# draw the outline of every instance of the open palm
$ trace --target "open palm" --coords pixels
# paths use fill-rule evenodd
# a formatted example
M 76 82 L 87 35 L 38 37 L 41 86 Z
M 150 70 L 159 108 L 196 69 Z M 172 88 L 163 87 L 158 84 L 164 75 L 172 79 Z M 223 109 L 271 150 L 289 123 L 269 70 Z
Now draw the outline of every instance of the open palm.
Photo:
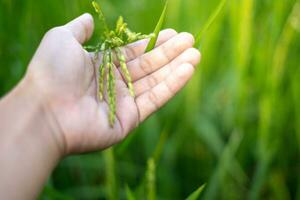
M 148 41 L 144 40 L 128 45 L 122 49 L 127 61 L 127 65 L 132 78 L 136 97 L 130 96 L 126 83 L 122 77 L 121 70 L 115 69 L 117 79 L 116 84 L 117 98 L 116 102 L 117 118 L 114 127 L 110 127 L 108 120 L 109 109 L 106 101 L 99 102 L 97 96 L 97 69 L 101 61 L 101 52 L 95 62 L 95 55 L 88 53 L 82 48 L 82 44 L 91 37 L 93 30 L 93 19 L 89 14 L 85 14 L 64 26 L 52 30 L 46 34 L 30 65 L 27 76 L 31 77 L 38 87 L 41 94 L 49 98 L 49 106 L 52 120 L 59 132 L 55 137 L 62 144 L 65 154 L 90 151 L 105 148 L 120 141 L 127 136 L 129 132 L 150 115 L 161 107 L 181 89 L 191 77 L 200 59 L 200 54 L 197 50 L 192 48 L 195 39 L 188 33 L 177 34 L 174 30 L 168 29 L 161 32 L 155 49 L 148 53 L 144 53 Z

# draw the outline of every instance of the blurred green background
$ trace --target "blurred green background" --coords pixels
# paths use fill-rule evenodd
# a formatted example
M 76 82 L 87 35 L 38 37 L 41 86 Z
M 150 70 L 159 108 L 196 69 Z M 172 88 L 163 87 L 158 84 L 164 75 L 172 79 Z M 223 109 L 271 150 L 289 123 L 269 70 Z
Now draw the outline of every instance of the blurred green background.
M 69 157 L 62 161 L 45 186 L 41 199 L 130 199 L 130 191 L 136 199 L 183 199 L 203 184 L 207 183 L 205 190 L 201 195 L 201 199 L 300 199 L 300 29 L 300 4 L 295 0 L 276 1 L 272 0 L 228 0 L 225 9 L 202 39 L 201 48 L 203 59 L 192 81 L 175 99 L 131 134 L 124 142 L 107 151 Z M 93 12 L 89 0 L 0 0 L 0 92 L 1 96 L 8 92 L 22 77 L 30 60 L 44 33 L 52 27 L 63 24 L 85 12 Z M 118 15 L 123 15 L 133 30 L 148 33 L 152 31 L 159 17 L 164 3 L 160 0 L 100 0 L 109 22 L 113 24 Z M 166 25 L 180 31 L 199 32 L 218 4 L 220 0 L 170 0 Z M 99 35 L 96 30 L 94 41 Z

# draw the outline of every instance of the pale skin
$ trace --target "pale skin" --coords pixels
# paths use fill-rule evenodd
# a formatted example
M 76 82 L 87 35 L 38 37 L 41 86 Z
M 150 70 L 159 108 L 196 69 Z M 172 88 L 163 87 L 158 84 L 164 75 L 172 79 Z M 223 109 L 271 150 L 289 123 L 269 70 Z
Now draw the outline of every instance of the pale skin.
M 116 85 L 117 97 L 117 119 L 113 127 L 109 126 L 108 115 L 109 111 L 107 101 L 99 102 L 97 96 L 97 80 L 96 76 L 97 68 L 101 60 L 101 52 L 96 62 L 94 55 L 84 50 L 82 46 L 92 35 L 94 28 L 93 18 L 89 14 L 85 14 L 63 26 L 52 29 L 44 37 L 29 65 L 26 75 L 14 89 L 0 101 L 0 199 L 33 199 L 37 198 L 46 180 L 59 161 L 67 155 L 105 149 L 121 141 L 136 127 L 148 117 L 169 101 L 191 78 L 200 59 L 200 52 L 193 48 L 194 38 L 190 33 L 178 33 L 170 28 L 160 33 L 156 48 L 148 53 L 144 53 L 148 40 L 139 41 L 122 48 L 126 57 L 127 63 L 132 78 L 136 97 L 131 97 L 118 67 L 115 71 L 117 79 Z

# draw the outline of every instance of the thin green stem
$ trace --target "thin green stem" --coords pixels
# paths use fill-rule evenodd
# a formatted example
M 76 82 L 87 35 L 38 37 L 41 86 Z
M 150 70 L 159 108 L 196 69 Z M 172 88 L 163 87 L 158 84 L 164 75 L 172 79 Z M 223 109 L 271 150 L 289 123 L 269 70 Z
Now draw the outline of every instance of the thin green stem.
M 221 0 L 216 9 L 209 18 L 208 20 L 205 24 L 202 29 L 198 34 L 196 37 L 195 47 L 198 48 L 200 47 L 200 45 L 202 37 L 205 33 L 211 26 L 215 21 L 220 14 L 223 10 L 225 7 L 227 0 Z
M 165 4 L 164 8 L 158 22 L 157 23 L 157 24 L 154 31 L 154 37 L 151 38 L 148 45 L 146 49 L 146 52 L 148 52 L 154 49 L 159 35 L 159 31 L 160 32 L 162 28 L 166 17 L 168 1 L 166 1 Z

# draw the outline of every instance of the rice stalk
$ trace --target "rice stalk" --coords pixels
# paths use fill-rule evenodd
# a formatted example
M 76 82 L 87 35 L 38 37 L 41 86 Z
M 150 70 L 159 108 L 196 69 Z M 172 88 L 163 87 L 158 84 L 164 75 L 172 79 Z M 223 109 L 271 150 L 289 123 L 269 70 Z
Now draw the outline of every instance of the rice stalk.
M 276 123 L 277 119 L 276 116 L 279 114 L 277 109 L 273 109 L 281 106 L 279 99 L 281 99 L 279 90 L 282 83 L 282 77 L 285 72 L 285 65 L 287 56 L 290 48 L 289 48 L 295 35 L 297 29 L 294 27 L 295 23 L 294 19 L 299 19 L 299 15 L 300 7 L 299 5 L 300 1 L 298 0 L 294 5 L 292 11 L 289 16 L 284 25 L 284 27 L 280 36 L 278 42 L 275 47 L 272 65 L 272 68 L 266 80 L 268 92 L 264 94 L 260 103 L 260 108 L 259 139 L 259 158 L 257 170 L 255 174 L 251 189 L 249 195 L 250 199 L 256 199 L 260 196 L 261 188 L 266 180 L 271 163 L 275 159 L 275 155 L 277 152 L 281 141 L 280 136 L 278 131 L 280 127 L 283 131 L 285 128 L 280 125 L 276 126 L 276 130 L 272 129 L 273 123 Z M 280 113 L 280 115 L 284 115 L 286 113 Z
M 240 145 L 242 140 L 242 136 L 237 132 L 233 132 L 231 135 L 227 144 L 224 148 L 218 164 L 214 172 L 209 181 L 206 191 L 204 195 L 204 199 L 216 199 L 217 192 L 221 187 L 224 180 L 229 170 L 232 166 L 232 163 L 235 158 L 235 155 Z
M 156 167 L 155 160 L 153 158 L 149 158 L 147 164 L 146 180 L 147 188 L 146 186 L 147 192 L 147 200 L 156 200 Z
M 126 196 L 127 200 L 134 200 L 137 198 L 135 198 L 133 193 L 131 189 L 130 189 L 128 185 L 127 184 L 125 188 L 126 192 Z
M 221 13 L 224 10 L 227 0 L 221 0 L 214 12 L 212 14 L 207 21 L 201 30 L 196 36 L 195 47 L 198 48 L 200 47 L 201 40 L 206 31 L 207 31 L 216 20 L 217 18 Z
M 155 46 L 159 35 L 159 31 L 160 32 L 162 28 L 166 17 L 168 1 L 166 1 L 165 4 L 164 8 L 162 12 L 158 22 L 157 23 L 157 24 L 153 33 L 154 35 L 150 40 L 145 52 L 148 52 L 154 49 Z
M 115 200 L 119 199 L 118 196 L 117 182 L 115 169 L 115 165 L 114 150 L 112 147 L 104 152 L 105 163 L 106 185 L 106 191 L 107 199 L 110 200 Z
M 281 35 L 278 42 L 277 46 L 276 46 L 274 55 L 273 60 L 273 65 L 270 82 L 273 84 L 272 88 L 276 89 L 280 84 L 285 68 L 285 64 L 287 56 L 288 56 L 289 48 L 293 38 L 300 27 L 300 1 L 298 0 L 295 4 L 289 17 L 284 27 Z

